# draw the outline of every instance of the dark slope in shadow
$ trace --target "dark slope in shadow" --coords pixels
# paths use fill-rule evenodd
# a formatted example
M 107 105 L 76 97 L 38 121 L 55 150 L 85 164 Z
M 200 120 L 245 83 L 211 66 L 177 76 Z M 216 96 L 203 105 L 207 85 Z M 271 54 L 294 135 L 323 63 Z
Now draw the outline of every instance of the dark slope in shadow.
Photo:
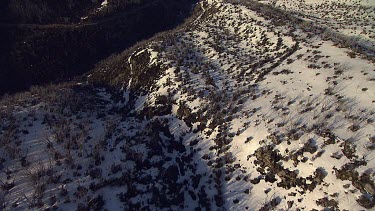
M 154 1 L 145 5 L 130 9 L 112 17 L 110 16 L 96 22 L 76 24 L 54 24 L 46 25 L 24 24 L 0 24 L 0 95 L 7 93 L 12 93 L 27 89 L 33 85 L 38 85 L 58 81 L 68 80 L 72 78 L 88 71 L 100 60 L 107 57 L 112 54 L 122 51 L 128 47 L 139 41 L 150 37 L 158 32 L 170 29 L 181 23 L 185 18 L 189 16 L 193 5 L 197 1 L 182 0 L 178 1 L 167 0 L 163 1 Z

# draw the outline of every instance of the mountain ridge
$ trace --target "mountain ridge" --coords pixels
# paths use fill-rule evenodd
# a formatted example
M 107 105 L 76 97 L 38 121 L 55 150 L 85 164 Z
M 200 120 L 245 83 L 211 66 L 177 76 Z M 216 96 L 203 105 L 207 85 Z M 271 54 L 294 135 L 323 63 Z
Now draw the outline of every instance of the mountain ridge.
M 33 87 L 30 92 L 7 97 L 0 102 L 2 158 L 1 163 L 7 170 L 0 175 L 4 208 L 9 210 L 11 206 L 22 208 L 98 209 L 193 210 L 352 210 L 373 209 L 375 204 L 374 163 L 374 101 L 374 64 L 365 52 L 340 46 L 310 29 L 315 27 L 296 24 L 278 8 L 269 6 L 267 1 L 252 5 L 238 1 L 200 1 L 192 17 L 175 29 L 161 33 L 99 63 L 89 72 L 72 82 L 44 87 Z M 261 12 L 275 12 L 271 17 Z M 28 187 L 22 192 L 17 191 L 22 187 Z

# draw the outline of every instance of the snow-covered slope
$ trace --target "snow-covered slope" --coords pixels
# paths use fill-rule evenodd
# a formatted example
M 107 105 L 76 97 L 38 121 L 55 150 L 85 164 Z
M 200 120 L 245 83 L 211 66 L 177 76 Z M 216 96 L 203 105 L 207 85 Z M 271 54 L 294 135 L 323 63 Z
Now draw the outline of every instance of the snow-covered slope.
M 363 55 L 348 48 L 339 48 L 336 43 L 297 24 L 293 24 L 287 19 L 276 19 L 281 11 L 265 5 L 213 0 L 199 3 L 196 16 L 177 29 L 160 35 L 100 64 L 80 83 L 35 89 L 28 93 L 3 99 L 0 106 L 1 128 L 1 205 L 6 209 L 26 209 L 58 208 L 64 210 L 80 209 L 137 210 L 301 210 L 351 210 L 374 209 L 375 199 L 375 159 L 375 105 L 375 65 Z M 264 11 L 274 11 L 274 17 L 266 16 Z
M 352 38 L 362 42 L 367 42 L 367 44 L 373 44 L 375 40 L 375 1 L 367 0 L 306 0 L 302 1 L 292 0 L 266 0 L 261 2 L 268 4 L 272 4 L 278 7 L 294 13 L 297 16 L 309 20 L 314 21 L 315 23 L 329 28 L 344 35 L 352 37 Z

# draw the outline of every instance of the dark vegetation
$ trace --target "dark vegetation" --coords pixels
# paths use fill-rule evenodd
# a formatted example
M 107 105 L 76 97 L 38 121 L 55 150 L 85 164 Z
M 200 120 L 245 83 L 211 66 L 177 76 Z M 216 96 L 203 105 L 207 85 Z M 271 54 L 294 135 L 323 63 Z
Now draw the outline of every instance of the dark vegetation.
M 0 9 L 5 15 L 1 17 L 0 32 L 0 95 L 23 90 L 35 85 L 43 84 L 55 81 L 60 81 L 72 78 L 88 71 L 99 61 L 114 53 L 122 51 L 140 40 L 147 38 L 158 32 L 172 28 L 181 22 L 189 15 L 194 2 L 186 0 L 168 1 L 140 1 L 133 4 L 122 3 L 112 4 L 99 12 L 89 13 L 90 9 L 94 3 L 84 1 L 79 4 L 69 1 L 62 7 L 64 1 L 42 3 L 46 1 L 34 1 L 23 8 L 27 11 L 17 15 L 9 8 L 14 2 L 24 5 L 27 1 L 11 1 L 0 3 Z M 89 18 L 83 22 L 76 18 L 84 14 L 89 14 Z M 47 12 L 43 13 L 44 10 L 34 9 L 42 4 L 47 6 Z M 70 11 L 68 15 L 62 11 Z M 37 10 L 41 13 L 35 14 Z M 51 16 L 51 12 L 56 16 Z
M 96 0 L 95 1 L 87 0 L 76 1 L 72 0 L 54 0 L 50 1 L 40 0 L 4 0 L 0 5 L 0 10 L 2 14 L 0 19 L 2 23 L 47 23 L 66 22 L 80 19 L 80 16 L 86 14 L 96 6 L 100 5 L 100 1 Z
M 86 17 L 93 19 L 106 16 L 107 15 L 112 15 L 126 9 L 132 8 L 155 1 L 151 0 L 107 0 L 107 6 L 99 9 L 103 0 L 83 0 L 79 1 L 69 0 L 48 0 L 50 1 L 42 0 L 4 0 L 0 5 L 0 10 L 2 13 L 2 17 L 0 17 L 0 21 L 4 23 L 23 23 L 46 24 L 65 23 L 80 22 L 82 17 Z
M 33 189 L 33 194 L 26 197 L 28 207 L 34 209 L 50 206 L 57 209 L 59 205 L 71 203 L 75 198 L 78 210 L 102 210 L 106 200 L 101 194 L 102 189 L 116 187 L 124 190 L 116 195 L 126 210 L 158 210 L 172 207 L 174 210 L 184 208 L 184 197 L 187 193 L 202 203 L 208 203 L 205 189 L 200 174 L 196 174 L 197 169 L 193 159 L 193 151 L 182 143 L 182 138 L 175 137 L 171 132 L 168 125 L 168 118 L 157 118 L 152 120 L 143 127 L 140 123 L 144 118 L 145 111 L 138 115 L 128 114 L 122 117 L 122 121 L 126 121 L 125 128 L 120 123 L 116 115 L 121 115 L 108 106 L 110 102 L 102 99 L 95 94 L 98 90 L 92 87 L 80 86 L 68 83 L 43 87 L 33 87 L 30 92 L 19 93 L 2 99 L 0 103 L 6 105 L 22 104 L 35 106 L 40 103 L 44 104 L 43 108 L 29 112 L 26 118 L 33 123 L 24 126 L 20 123 L 19 117 L 13 115 L 14 106 L 0 107 L 0 119 L 9 119 L 0 122 L 0 144 L 6 148 L 6 152 L 1 157 L 0 164 L 20 158 L 21 168 L 14 172 L 8 172 L 9 179 L 0 183 L 0 196 L 6 196 L 15 185 L 15 175 L 21 171 L 26 171 L 27 182 Z M 50 160 L 48 164 L 35 162 L 21 150 L 21 143 L 26 141 L 19 139 L 23 131 L 32 130 L 33 125 L 42 120 L 41 126 L 51 130 L 52 136 L 46 136 L 42 139 L 46 144 L 41 144 Z M 96 141 L 90 134 L 92 127 L 91 118 L 103 120 L 105 129 L 102 138 Z M 77 185 L 73 183 L 84 175 L 90 178 L 90 183 Z M 1 208 L 23 206 L 21 201 L 11 205 L 9 201 L 4 201 Z M 113 159 L 106 155 L 118 152 L 122 155 L 120 160 Z M 61 173 L 62 168 L 72 171 L 73 175 Z M 141 145 L 145 145 L 147 150 L 143 151 L 136 150 Z M 67 184 L 75 185 L 72 189 L 62 187 Z M 135 130 L 135 134 L 129 135 L 125 133 L 129 130 Z M 56 188 L 57 192 L 47 193 L 50 188 Z M 81 165 L 82 160 L 88 161 L 90 165 Z M 112 163 L 109 173 L 107 166 L 108 161 Z M 145 199 L 141 202 L 136 200 L 139 196 Z M 154 169 L 158 169 L 154 175 L 149 173 Z M 147 189 L 139 189 L 143 184 Z M 201 183 L 202 188 L 195 191 Z M 100 116 L 101 112 L 108 115 Z M 178 154 L 176 160 L 173 154 Z M 79 158 L 79 162 L 74 158 Z

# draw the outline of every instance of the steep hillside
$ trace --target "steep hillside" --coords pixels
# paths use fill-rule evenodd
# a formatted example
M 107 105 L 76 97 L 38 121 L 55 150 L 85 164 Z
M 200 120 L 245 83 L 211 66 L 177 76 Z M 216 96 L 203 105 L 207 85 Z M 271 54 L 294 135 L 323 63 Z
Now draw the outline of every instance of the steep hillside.
M 1 180 L 0 204 L 5 209 L 32 209 L 59 208 L 63 210 L 81 209 L 140 210 L 367 210 L 374 210 L 375 202 L 375 152 L 375 94 L 374 90 L 375 67 L 371 55 L 371 49 L 349 44 L 347 38 L 324 34 L 330 29 L 314 24 L 278 7 L 255 1 L 208 0 L 200 2 L 193 16 L 177 29 L 162 33 L 119 54 L 102 61 L 91 71 L 76 82 L 45 87 L 34 88 L 29 92 L 7 97 L 0 102 Z
M 80 0 L 82 1 L 64 0 L 5 0 L 0 3 L 0 11 L 2 14 L 0 21 L 9 23 L 40 24 L 72 23 L 77 23 L 83 20 L 87 20 L 123 12 L 124 10 L 147 4 L 157 2 L 153 0 Z
M 0 24 L 0 95 L 29 89 L 31 85 L 38 85 L 67 80 L 86 72 L 90 70 L 96 63 L 114 53 L 120 52 L 134 44 L 159 32 L 170 29 L 183 22 L 190 14 L 195 1 L 185 0 L 174 1 L 170 0 L 162 1 L 141 1 L 134 5 L 123 7 L 115 7 L 110 3 L 99 6 L 90 13 L 82 13 L 78 20 L 68 19 L 67 22 L 62 22 L 58 19 L 40 23 L 36 21 L 29 22 L 20 20 L 14 24 L 11 20 L 6 20 Z M 50 12 L 58 13 L 60 7 L 55 11 L 52 7 Z M 77 5 L 83 5 L 84 1 Z M 30 1 L 19 1 L 25 3 Z

